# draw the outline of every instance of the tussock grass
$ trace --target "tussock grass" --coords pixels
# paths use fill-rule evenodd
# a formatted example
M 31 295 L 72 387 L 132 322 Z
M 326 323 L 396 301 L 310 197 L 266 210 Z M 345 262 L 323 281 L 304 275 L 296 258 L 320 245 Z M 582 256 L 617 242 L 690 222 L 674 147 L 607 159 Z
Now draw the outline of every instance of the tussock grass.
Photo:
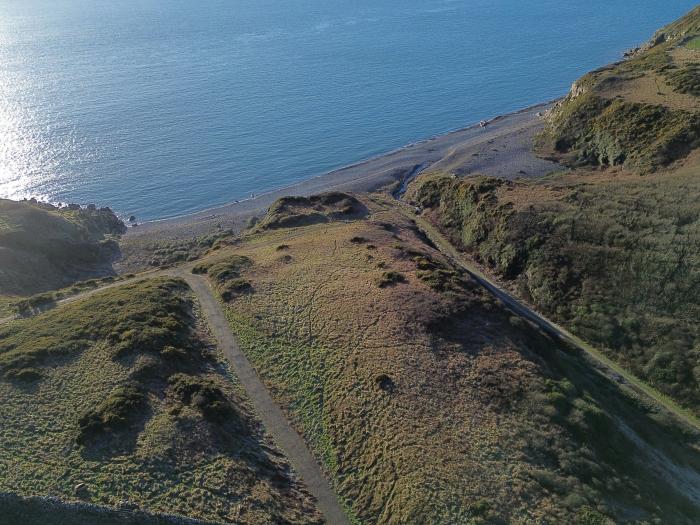
M 356 523 L 524 523 L 542 521 L 565 523 L 624 521 L 632 508 L 641 517 L 691 523 L 700 516 L 700 509 L 688 501 L 688 483 L 664 483 L 644 459 L 658 453 L 697 472 L 700 460 L 693 448 L 698 436 L 683 434 L 674 424 L 656 422 L 634 398 L 593 371 L 585 360 L 508 312 L 422 238 L 415 226 L 391 209 L 390 204 L 365 204 L 369 210 L 368 220 L 310 225 L 286 231 L 259 232 L 217 254 L 215 261 L 245 257 L 256 262 L 240 273 L 257 291 L 225 305 L 230 324 L 256 369 L 330 472 L 335 485 Z M 376 283 L 386 271 L 406 276 L 404 284 L 378 289 Z M 281 262 L 276 248 L 283 243 L 292 261 Z M 344 241 L 359 236 L 375 247 Z M 633 431 L 627 435 L 620 430 L 620 421 Z
M 112 288 L 25 320 L 15 321 L 0 328 L 1 407 L 0 492 L 12 492 L 23 496 L 46 495 L 114 507 L 124 502 L 148 511 L 179 514 L 218 523 L 229 522 L 252 524 L 320 522 L 318 511 L 282 456 L 266 438 L 241 389 L 209 339 L 204 325 L 197 319 L 197 307 L 183 281 L 156 278 Z M 104 523 L 116 523 L 114 515 L 106 513 Z

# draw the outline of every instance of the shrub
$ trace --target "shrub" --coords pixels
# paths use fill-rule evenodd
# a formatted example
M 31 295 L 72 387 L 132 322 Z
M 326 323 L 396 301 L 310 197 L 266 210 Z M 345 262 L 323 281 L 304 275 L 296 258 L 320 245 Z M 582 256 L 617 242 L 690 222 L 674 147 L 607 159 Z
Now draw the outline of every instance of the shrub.
M 184 374 L 175 374 L 169 378 L 170 389 L 176 399 L 185 405 L 192 406 L 200 410 L 204 417 L 210 421 L 221 422 L 228 417 L 234 416 L 235 412 L 232 406 L 220 388 L 212 381 L 196 376 Z
M 11 380 L 15 380 L 26 383 L 36 381 L 42 378 L 43 376 L 42 372 L 38 368 L 30 367 L 14 370 L 10 370 L 6 373 L 5 377 Z
M 378 287 L 383 288 L 406 282 L 406 277 L 402 273 L 395 271 L 388 271 L 384 272 L 378 280 Z
M 222 299 L 227 302 L 233 300 L 234 298 L 247 293 L 251 293 L 253 290 L 251 283 L 244 279 L 238 278 L 227 282 L 222 286 L 220 294 Z
M 147 396 L 141 388 L 135 385 L 128 385 L 115 388 L 106 399 L 101 402 L 98 406 L 84 414 L 79 420 L 79 433 L 76 440 L 79 445 L 88 445 L 103 436 L 108 436 L 126 430 L 136 420 L 142 416 L 142 410 L 147 401 Z

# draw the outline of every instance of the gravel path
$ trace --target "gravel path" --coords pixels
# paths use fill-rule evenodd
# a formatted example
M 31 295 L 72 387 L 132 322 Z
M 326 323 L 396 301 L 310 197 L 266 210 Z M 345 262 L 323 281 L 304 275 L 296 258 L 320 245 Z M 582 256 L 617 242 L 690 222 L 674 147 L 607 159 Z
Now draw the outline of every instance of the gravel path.
M 275 403 L 235 339 L 219 303 L 213 294 L 205 278 L 201 276 L 194 275 L 184 270 L 174 270 L 172 274 L 185 280 L 196 295 L 213 333 L 220 347 L 232 366 L 252 403 L 266 430 L 272 435 L 275 442 L 284 452 L 308 490 L 317 500 L 318 506 L 330 525 L 351 525 L 336 495 L 318 463 L 299 434 L 293 429 L 279 406 Z

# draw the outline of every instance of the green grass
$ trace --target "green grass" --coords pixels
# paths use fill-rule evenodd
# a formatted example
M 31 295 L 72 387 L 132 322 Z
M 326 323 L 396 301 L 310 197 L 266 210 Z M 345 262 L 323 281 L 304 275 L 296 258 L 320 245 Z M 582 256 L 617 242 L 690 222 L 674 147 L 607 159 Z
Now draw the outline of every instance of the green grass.
M 687 47 L 694 50 L 700 50 L 700 37 L 696 37 L 688 42 L 685 47 Z
M 189 291 L 181 280 L 153 279 L 111 288 L 36 316 L 0 326 L 0 387 L 1 407 L 0 492 L 11 492 L 22 496 L 51 495 L 66 499 L 113 506 L 125 501 L 149 511 L 173 513 L 215 521 L 260 524 L 281 521 L 292 523 L 318 522 L 318 512 L 297 481 L 289 477 L 290 467 L 264 436 L 241 389 L 216 350 L 210 344 Z

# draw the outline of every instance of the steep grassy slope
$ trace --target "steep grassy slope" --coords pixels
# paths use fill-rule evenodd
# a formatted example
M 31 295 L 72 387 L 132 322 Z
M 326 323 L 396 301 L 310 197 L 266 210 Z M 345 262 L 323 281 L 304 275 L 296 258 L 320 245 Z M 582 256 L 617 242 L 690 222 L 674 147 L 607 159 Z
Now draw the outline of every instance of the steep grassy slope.
M 630 59 L 592 72 L 575 83 L 570 94 L 551 113 L 548 126 L 541 138 L 540 150 L 574 166 L 589 165 L 622 165 L 639 173 L 648 173 L 684 157 L 700 143 L 700 53 L 693 43 L 700 34 L 700 6 L 683 18 L 658 32 L 649 44 L 635 53 Z
M 478 177 L 459 180 L 439 173 L 420 178 L 406 196 L 427 209 L 428 216 L 450 236 L 452 242 L 504 277 L 515 292 L 643 378 L 700 415 L 700 384 L 698 310 L 697 298 L 700 294 L 700 221 L 698 164 L 693 163 L 683 170 L 641 177 L 626 173 L 577 172 L 536 181 L 509 182 Z
M 279 452 L 267 441 L 240 388 L 227 370 L 196 317 L 196 308 L 184 283 L 175 280 L 157 279 L 116 287 L 40 315 L 0 326 L 0 440 L 0 492 L 14 492 L 21 496 L 46 495 L 98 504 L 140 507 L 151 512 L 172 513 L 214 521 L 253 524 L 284 523 L 320 523 L 319 513 Z M 116 517 L 109 514 L 104 521 L 111 524 Z
M 66 286 L 78 280 L 109 273 L 109 264 L 119 250 L 114 238 L 125 231 L 124 224 L 107 208 L 98 209 L 93 207 L 84 208 L 72 207 L 57 208 L 50 205 L 27 201 L 0 200 L 0 296 L 26 296 Z
M 316 454 L 323 460 L 357 524 L 578 523 L 646 522 L 695 523 L 700 519 L 698 435 L 683 431 L 590 368 L 580 356 L 554 342 L 508 311 L 422 239 L 414 227 L 391 207 L 364 199 L 370 215 L 354 221 L 328 222 L 289 229 L 260 230 L 204 260 L 195 270 L 208 273 L 226 308 L 232 329 L 278 401 L 286 408 Z M 274 222 L 277 208 L 262 223 Z

